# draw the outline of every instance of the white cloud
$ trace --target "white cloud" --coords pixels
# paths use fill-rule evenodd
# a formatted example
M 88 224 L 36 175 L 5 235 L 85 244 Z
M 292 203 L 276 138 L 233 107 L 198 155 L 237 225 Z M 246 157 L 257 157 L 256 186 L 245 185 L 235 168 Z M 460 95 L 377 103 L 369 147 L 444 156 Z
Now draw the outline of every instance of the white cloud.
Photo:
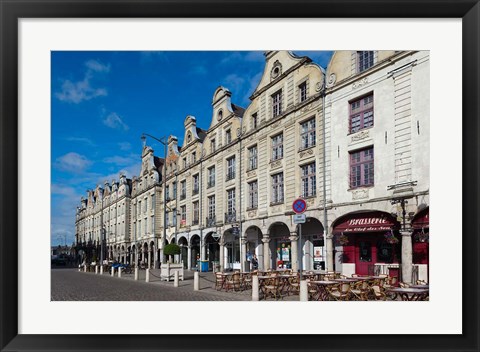
M 119 166 L 122 165 L 127 165 L 131 164 L 139 159 L 139 158 L 137 155 L 136 157 L 132 156 L 126 156 L 128 157 L 120 156 L 111 156 L 113 157 L 108 157 L 102 160 L 106 163 L 114 164 Z
M 113 112 L 112 111 L 103 121 L 104 125 L 111 128 L 116 129 L 122 129 L 126 131 L 130 128 L 125 124 L 122 119 L 117 113 Z
M 55 164 L 54 162 L 54 167 L 61 171 L 64 171 L 72 173 L 81 173 L 87 169 L 87 168 L 93 163 L 84 156 L 74 152 L 71 152 L 57 158 Z
M 122 142 L 118 143 L 120 150 L 125 151 L 127 151 L 131 149 L 131 144 L 128 142 Z
M 78 104 L 78 103 L 102 96 L 106 96 L 108 93 L 106 88 L 96 88 L 92 86 L 92 80 L 94 76 L 94 73 L 108 73 L 110 70 L 110 65 L 106 65 L 96 60 L 89 60 L 84 64 L 87 68 L 83 79 L 75 82 L 68 80 L 62 80 L 61 89 L 60 91 L 55 93 L 55 97 L 61 101 Z
M 245 79 L 242 77 L 236 74 L 230 74 L 224 78 L 225 88 L 229 89 L 229 90 L 237 92 L 241 91 L 245 83 Z
M 77 142 L 82 143 L 86 145 L 94 147 L 95 146 L 97 146 L 90 139 L 82 137 L 68 137 L 64 139 L 70 142 Z
M 103 72 L 108 73 L 110 70 L 110 64 L 106 65 L 96 60 L 90 60 L 85 63 L 85 64 L 89 70 L 97 72 Z

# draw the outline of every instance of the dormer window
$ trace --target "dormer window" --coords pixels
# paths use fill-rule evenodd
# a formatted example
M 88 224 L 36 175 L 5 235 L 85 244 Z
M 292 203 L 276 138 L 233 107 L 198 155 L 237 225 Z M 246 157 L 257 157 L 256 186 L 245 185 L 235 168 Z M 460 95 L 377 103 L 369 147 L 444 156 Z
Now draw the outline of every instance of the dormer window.
M 282 114 L 282 90 L 279 90 L 271 96 L 272 100 L 272 109 L 273 117 L 276 117 Z
M 210 145 L 211 151 L 212 153 L 215 152 L 216 148 L 216 142 L 214 138 L 212 140 L 211 138 Z
M 257 113 L 253 114 L 252 115 L 252 129 L 256 129 L 258 125 L 258 118 Z
M 300 84 L 298 88 L 299 88 L 299 98 L 300 102 L 305 102 L 303 101 L 307 100 L 307 82 L 304 82 Z
M 190 143 L 191 141 L 191 136 L 190 132 L 187 136 L 187 143 Z
M 195 163 L 196 161 L 196 152 L 192 152 L 192 163 Z
M 219 110 L 218 112 L 217 119 L 219 121 L 221 121 L 223 117 L 223 110 Z
M 360 73 L 368 69 L 374 65 L 374 51 L 358 51 L 357 54 L 357 63 L 358 73 Z

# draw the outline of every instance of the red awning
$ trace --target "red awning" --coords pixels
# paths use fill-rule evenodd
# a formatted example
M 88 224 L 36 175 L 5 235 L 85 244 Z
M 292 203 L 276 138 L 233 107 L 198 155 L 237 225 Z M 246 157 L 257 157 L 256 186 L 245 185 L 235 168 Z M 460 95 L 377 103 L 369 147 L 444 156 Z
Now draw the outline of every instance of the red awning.
M 351 213 L 341 217 L 335 221 L 335 224 L 333 228 L 333 233 L 355 233 L 374 232 L 391 230 L 399 227 L 399 224 L 395 218 L 390 214 L 378 211 L 368 211 L 370 212 Z
M 429 226 L 429 207 L 427 207 L 417 212 L 414 216 L 411 223 L 412 224 L 412 228 L 415 229 L 428 228 Z

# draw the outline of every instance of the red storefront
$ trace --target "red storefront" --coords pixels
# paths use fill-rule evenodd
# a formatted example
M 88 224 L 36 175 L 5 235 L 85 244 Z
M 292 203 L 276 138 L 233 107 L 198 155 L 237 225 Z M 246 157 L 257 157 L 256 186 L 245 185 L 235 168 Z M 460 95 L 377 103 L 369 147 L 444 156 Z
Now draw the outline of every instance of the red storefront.
M 412 220 L 411 224 L 413 231 L 412 238 L 413 236 L 413 264 L 427 264 L 428 266 L 429 260 L 429 207 L 427 207 L 417 212 Z
M 342 263 L 351 264 L 355 264 L 355 273 L 361 275 L 374 275 L 374 265 L 379 263 L 388 264 L 400 263 L 400 251 L 401 247 L 400 238 L 398 234 L 399 224 L 395 218 L 390 214 L 379 211 L 361 211 L 347 214 L 337 219 L 333 225 L 333 233 L 335 237 L 336 246 L 343 246 L 343 250 L 341 258 Z

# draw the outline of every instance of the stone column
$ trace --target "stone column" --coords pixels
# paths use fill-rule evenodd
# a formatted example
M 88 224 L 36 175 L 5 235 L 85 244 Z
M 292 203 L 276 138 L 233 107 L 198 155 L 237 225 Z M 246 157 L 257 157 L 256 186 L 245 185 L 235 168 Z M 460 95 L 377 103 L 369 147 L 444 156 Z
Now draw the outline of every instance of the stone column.
M 264 270 L 272 269 L 271 268 L 271 260 L 270 256 L 269 249 L 270 238 L 268 234 L 265 234 L 262 239 L 264 252 Z
M 402 238 L 401 241 L 401 259 L 402 281 L 408 283 L 412 283 L 412 233 L 406 231 L 401 233 Z
M 152 252 L 154 264 L 153 268 L 157 269 L 157 256 L 156 247 L 154 244 L 152 248 Z
M 188 270 L 191 270 L 192 259 L 191 256 L 191 245 L 188 245 L 187 248 L 187 266 Z
M 298 271 L 299 267 L 298 258 L 298 236 L 296 232 L 291 232 L 289 238 L 291 242 L 291 251 L 292 265 L 292 269 L 294 272 Z
M 246 249 L 247 241 L 246 237 L 242 237 L 240 241 L 241 241 L 240 256 L 241 271 L 244 272 L 246 271 L 245 263 L 246 261 Z
M 325 238 L 326 254 L 326 270 L 329 271 L 334 271 L 334 259 L 333 255 L 334 253 L 333 248 L 334 250 L 333 243 L 333 234 L 325 232 L 327 231 L 325 230 L 324 234 Z
M 151 260 L 152 252 L 152 248 L 150 248 L 150 245 L 147 250 L 147 254 L 148 256 L 147 260 L 148 268 L 151 268 Z
M 219 255 L 220 267 L 220 271 L 223 272 L 225 268 L 225 262 L 224 264 L 225 256 L 224 254 L 225 250 L 223 236 L 220 240 L 219 245 L 219 251 L 220 251 Z

